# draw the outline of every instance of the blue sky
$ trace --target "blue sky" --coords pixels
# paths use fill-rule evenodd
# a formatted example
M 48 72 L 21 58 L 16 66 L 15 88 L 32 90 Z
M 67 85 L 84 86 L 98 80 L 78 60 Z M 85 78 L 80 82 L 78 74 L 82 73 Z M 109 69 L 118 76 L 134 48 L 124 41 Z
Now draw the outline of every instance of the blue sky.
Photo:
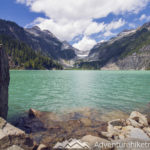
M 140 26 L 146 22 L 150 22 L 150 0 L 105 0 L 45 0 L 1 0 L 0 9 L 0 18 L 3 19 L 10 20 L 15 22 L 21 26 L 25 27 L 29 27 L 37 25 L 42 29 L 48 29 L 61 40 L 65 40 L 71 43 L 75 47 L 81 50 L 88 50 L 92 48 L 96 43 L 102 41 L 107 40 L 116 35 L 123 30 L 136 28 Z
M 13 21 L 17 23 L 18 24 L 23 27 L 30 23 L 36 18 L 40 16 L 43 17 L 44 17 L 46 16 L 42 13 L 37 13 L 31 12 L 29 8 L 24 5 L 19 4 L 14 0 L 1 0 L 0 3 L 0 18 L 3 19 Z

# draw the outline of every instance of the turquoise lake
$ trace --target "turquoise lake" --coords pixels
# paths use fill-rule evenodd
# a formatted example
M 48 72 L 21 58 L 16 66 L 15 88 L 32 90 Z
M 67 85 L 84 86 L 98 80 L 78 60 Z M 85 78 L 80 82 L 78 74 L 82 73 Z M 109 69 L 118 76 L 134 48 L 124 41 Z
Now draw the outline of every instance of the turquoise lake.
M 88 108 L 95 109 L 100 111 L 109 112 L 113 110 L 120 110 L 125 112 L 129 112 L 133 110 L 137 110 L 142 109 L 150 102 L 150 71 L 70 71 L 72 70 L 67 71 L 10 71 L 11 79 L 9 90 L 9 118 L 23 113 L 30 108 L 32 108 L 44 111 L 49 111 L 59 113 L 65 112 L 71 110 L 76 110 L 80 108 Z

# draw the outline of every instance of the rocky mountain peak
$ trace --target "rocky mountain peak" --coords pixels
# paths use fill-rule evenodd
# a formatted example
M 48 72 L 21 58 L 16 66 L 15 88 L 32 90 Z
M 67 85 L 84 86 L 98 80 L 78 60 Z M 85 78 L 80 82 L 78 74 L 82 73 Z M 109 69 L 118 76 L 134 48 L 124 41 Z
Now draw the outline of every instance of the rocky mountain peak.
M 140 28 L 148 28 L 146 29 L 150 30 L 150 22 L 146 23 Z
M 40 27 L 36 26 L 34 26 L 30 29 L 38 30 L 41 31 Z
M 124 36 L 127 36 L 128 35 L 136 32 L 136 29 L 133 29 L 129 30 L 124 30 L 116 36 L 119 36 L 117 37 L 122 36 L 120 37 Z
M 54 38 L 57 38 L 53 33 L 48 30 L 43 30 L 43 32 L 49 35 Z
M 70 45 L 67 41 L 63 41 L 62 44 L 62 50 L 67 49 L 74 49 L 75 51 L 75 48 Z

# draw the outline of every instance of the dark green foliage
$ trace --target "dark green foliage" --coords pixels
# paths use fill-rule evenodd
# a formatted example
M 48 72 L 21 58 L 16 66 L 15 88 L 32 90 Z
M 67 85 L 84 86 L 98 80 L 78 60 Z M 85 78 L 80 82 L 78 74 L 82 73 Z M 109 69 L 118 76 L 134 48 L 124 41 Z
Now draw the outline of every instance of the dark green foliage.
M 0 35 L 5 35 L 22 42 L 29 46 L 31 48 L 35 51 L 39 51 L 46 55 L 56 60 L 64 59 L 66 60 L 70 60 L 75 58 L 76 56 L 76 54 L 73 48 L 66 49 L 62 49 L 63 44 L 60 40 L 55 37 L 51 35 L 52 33 L 48 31 L 44 31 L 40 29 L 37 28 L 39 27 L 27 28 L 25 29 L 13 22 L 0 19 Z M 36 35 L 33 33 L 35 33 L 39 36 L 34 36 Z
M 80 62 L 75 64 L 76 68 L 88 69 L 91 70 L 100 69 L 101 67 L 101 63 L 98 61 L 93 61 L 89 62 Z
M 54 68 L 57 69 L 62 69 L 62 66 L 50 58 L 43 55 L 39 52 L 36 52 L 33 50 L 28 46 L 24 43 L 17 40 L 12 39 L 12 38 L 5 35 L 0 35 L 0 43 L 2 43 L 3 44 L 5 49 L 7 52 L 8 56 L 12 59 L 13 65 L 11 63 L 10 67 L 16 69 L 14 68 L 31 69 L 36 69 L 34 70 L 43 69 L 49 69 L 49 70 Z
M 61 59 L 62 58 L 66 60 L 70 60 L 76 57 L 76 55 L 74 51 L 70 49 L 65 50 L 61 51 L 60 51 L 58 55 L 61 55 Z

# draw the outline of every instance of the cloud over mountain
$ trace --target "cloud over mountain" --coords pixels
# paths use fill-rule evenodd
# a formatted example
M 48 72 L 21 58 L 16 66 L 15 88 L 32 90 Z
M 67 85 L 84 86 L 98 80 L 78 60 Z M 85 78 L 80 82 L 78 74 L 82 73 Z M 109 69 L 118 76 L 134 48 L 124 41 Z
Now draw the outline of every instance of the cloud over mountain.
M 83 35 L 83 38 L 75 45 L 78 45 L 78 48 L 83 49 L 83 47 L 79 47 L 80 43 L 84 41 L 94 40 L 95 39 L 90 39 L 92 34 L 95 34 L 101 32 L 105 32 L 104 34 L 105 36 L 110 35 L 112 29 L 113 30 L 119 28 L 125 24 L 125 22 L 123 19 L 113 20 L 108 24 L 107 24 L 103 22 L 97 22 L 93 20 L 101 18 L 108 16 L 107 15 L 111 13 L 116 15 L 128 13 L 132 13 L 136 14 L 137 13 L 145 7 L 149 1 L 150 0 L 125 0 L 127 1 L 119 0 L 107 0 L 109 1 L 103 0 L 15 0 L 19 3 L 25 4 L 29 7 L 31 11 L 39 13 L 44 13 L 46 17 L 44 18 L 39 17 L 35 19 L 32 23 L 37 25 L 43 29 L 47 29 L 54 33 L 56 36 L 62 40 L 65 40 L 70 41 L 74 38 L 79 35 Z M 94 44 L 96 42 L 90 42 Z

